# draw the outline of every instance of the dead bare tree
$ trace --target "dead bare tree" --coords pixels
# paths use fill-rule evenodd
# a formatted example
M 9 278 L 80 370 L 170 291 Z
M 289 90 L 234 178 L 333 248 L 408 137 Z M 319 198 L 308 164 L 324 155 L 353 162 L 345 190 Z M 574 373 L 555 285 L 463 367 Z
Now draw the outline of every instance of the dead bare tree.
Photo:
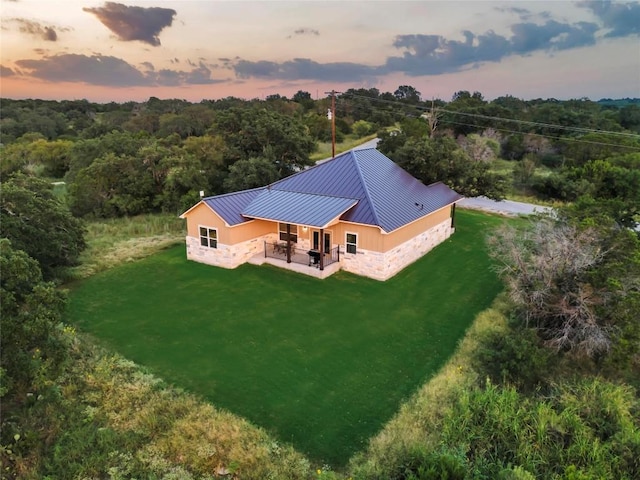
M 503 227 L 488 240 L 492 257 L 499 262 L 497 270 L 506 283 L 509 295 L 527 326 L 536 328 L 547 345 L 558 350 L 569 350 L 593 357 L 608 351 L 611 344 L 611 325 L 599 315 L 600 307 L 608 303 L 613 292 L 604 286 L 594 284 L 591 280 L 591 274 L 600 264 L 607 254 L 597 230 L 592 228 L 580 228 L 559 222 L 551 217 L 537 220 L 528 230 L 520 231 L 510 227 Z
M 429 111 L 423 113 L 421 116 L 423 118 L 428 122 L 429 128 L 429 137 L 432 138 L 434 137 L 437 129 L 439 119 L 442 113 L 438 111 L 435 106 L 435 103 L 432 99 L 431 103 L 431 107 Z

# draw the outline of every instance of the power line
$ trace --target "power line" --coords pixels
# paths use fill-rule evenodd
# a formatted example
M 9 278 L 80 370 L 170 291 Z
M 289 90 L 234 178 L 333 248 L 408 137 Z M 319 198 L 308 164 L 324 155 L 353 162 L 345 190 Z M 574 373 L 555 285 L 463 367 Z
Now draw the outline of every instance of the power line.
M 624 132 L 618 132 L 578 127 L 561 126 L 561 125 L 543 123 L 514 119 L 507 119 L 500 117 L 495 117 L 479 114 L 452 111 L 440 108 L 436 108 L 435 111 L 458 115 L 474 117 L 491 120 L 512 122 L 522 124 L 541 127 L 557 129 L 572 130 L 581 133 L 597 133 L 622 136 L 636 139 L 640 139 L 640 135 Z
M 577 143 L 581 143 L 619 148 L 623 148 L 633 150 L 640 151 L 640 146 L 636 146 L 601 142 L 594 141 L 571 137 L 565 137 L 534 133 L 526 133 L 529 135 L 552 139 Z M 510 133 L 519 134 L 523 132 L 496 127 L 491 127 L 492 129 Z M 449 123 L 465 126 L 478 127 L 478 125 L 451 121 Z
M 527 132 L 512 130 L 494 126 L 490 126 L 494 130 L 515 134 L 525 134 L 554 140 L 612 147 L 636 151 L 640 151 L 640 147 L 615 143 L 600 142 L 592 140 L 586 140 L 582 138 L 578 138 L 565 136 L 557 136 L 532 132 Z M 356 104 L 351 107 L 356 111 L 371 110 L 395 116 L 399 116 L 406 117 L 406 112 L 400 112 L 391 110 L 381 109 L 371 105 L 366 107 Z M 415 105 L 411 106 L 398 103 L 394 101 L 379 99 L 363 96 L 357 97 L 372 100 L 378 100 L 382 102 L 388 103 L 393 106 L 412 107 L 418 110 L 429 110 L 427 108 Z M 447 123 L 476 128 L 489 128 L 482 125 L 447 120 Z M 640 139 L 640 136 L 631 134 L 630 137 Z M 347 100 L 342 97 L 339 97 L 338 101 Z M 606 133 L 606 131 L 595 130 L 599 133 Z M 621 133 L 619 132 L 610 132 L 613 133 Z
M 479 114 L 453 111 L 442 108 L 436 108 L 435 111 L 447 113 L 453 115 L 460 115 L 485 119 L 494 121 L 507 122 L 512 122 L 525 125 L 563 130 L 574 131 L 578 133 L 594 133 L 626 137 L 640 140 L 640 135 L 623 132 L 618 132 L 580 127 L 573 127 L 554 124 L 550 124 L 500 117 L 496 117 Z M 407 105 L 392 100 L 388 100 L 349 93 L 342 96 L 364 99 L 371 101 L 375 101 L 392 105 L 396 107 L 412 108 L 422 112 L 431 111 L 430 108 L 417 105 Z M 480 128 L 483 126 L 477 125 L 467 125 Z M 457 123 L 450 120 L 446 120 L 450 123 Z M 513 133 L 523 133 L 521 132 L 512 132 Z M 559 138 L 557 137 L 548 137 L 551 138 Z M 543 136 L 542 134 L 536 134 Z

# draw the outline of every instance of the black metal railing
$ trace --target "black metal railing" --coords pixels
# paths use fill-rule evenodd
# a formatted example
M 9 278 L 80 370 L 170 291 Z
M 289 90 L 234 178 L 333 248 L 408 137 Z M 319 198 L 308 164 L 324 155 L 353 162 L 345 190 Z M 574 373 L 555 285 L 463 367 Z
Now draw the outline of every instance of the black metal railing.
M 288 253 L 292 257 L 300 253 L 297 249 L 295 243 L 279 242 L 273 242 L 273 243 L 264 241 L 264 249 L 265 257 L 275 258 L 287 260 Z
M 268 242 L 264 241 L 264 253 L 265 257 L 278 259 L 287 262 L 310 266 L 316 268 L 324 267 L 340 261 L 340 251 L 338 246 L 325 253 L 321 261 L 321 256 L 319 250 L 302 250 L 295 243 L 277 242 Z

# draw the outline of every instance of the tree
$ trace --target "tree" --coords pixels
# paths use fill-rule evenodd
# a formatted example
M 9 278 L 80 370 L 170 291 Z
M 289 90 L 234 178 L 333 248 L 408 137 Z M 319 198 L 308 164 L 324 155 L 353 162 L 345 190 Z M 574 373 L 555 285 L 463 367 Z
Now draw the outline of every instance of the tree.
M 373 130 L 373 126 L 371 123 L 364 120 L 359 120 L 353 123 L 352 129 L 355 135 L 359 138 L 369 135 Z
M 402 85 L 397 88 L 394 93 L 394 97 L 399 100 L 407 103 L 416 104 L 420 102 L 421 93 L 411 86 L 406 85 Z
M 224 183 L 224 187 L 226 191 L 230 192 L 248 189 L 263 186 L 274 182 L 279 179 L 278 172 L 275 165 L 270 160 L 263 158 L 252 158 L 245 160 L 239 160 L 229 167 L 229 174 Z
M 113 131 L 99 137 L 75 142 L 71 148 L 70 155 L 70 167 L 65 179 L 68 182 L 72 182 L 78 171 L 89 166 L 97 159 L 109 153 L 119 156 L 135 156 L 140 148 L 152 142 L 152 139 L 144 132 L 134 134 L 129 132 Z
M 305 91 L 299 90 L 292 96 L 292 101 L 298 103 L 303 107 L 305 112 L 310 110 L 314 108 L 315 104 L 310 93 Z
M 465 135 L 483 130 L 488 127 L 493 127 L 495 122 L 482 117 L 488 114 L 487 110 L 488 106 L 481 93 L 475 92 L 472 94 L 467 91 L 458 91 L 453 96 L 452 100 L 446 107 L 446 113 L 443 114 L 440 123 L 443 128 L 451 128 L 456 136 Z
M 538 217 L 522 231 L 505 226 L 489 238 L 491 256 L 498 261 L 497 271 L 505 281 L 509 295 L 524 326 L 534 328 L 546 345 L 560 351 L 567 351 L 596 358 L 605 355 L 624 335 L 637 337 L 638 330 L 637 317 L 629 317 L 629 312 L 638 307 L 640 298 L 640 242 L 630 230 L 616 228 L 611 222 L 598 225 L 584 226 L 572 222 L 562 213 L 558 218 Z M 636 344 L 634 355 L 639 350 Z
M 15 249 L 7 238 L 2 238 L 0 242 L 0 291 L 2 299 L 0 306 L 0 318 L 2 335 L 0 337 L 0 356 L 3 373 L 3 386 L 11 397 L 18 391 L 24 393 L 45 387 L 48 380 L 54 377 L 66 356 L 66 345 L 63 332 L 59 327 L 66 302 L 66 297 L 54 284 L 44 282 L 38 263 L 23 251 Z M 16 400 L 24 401 L 24 396 Z
M 456 143 L 452 138 L 444 136 L 431 138 L 426 137 L 408 139 L 402 134 L 382 136 L 382 141 L 378 144 L 378 148 L 411 174 L 427 185 L 439 181 L 443 182 L 456 191 L 466 196 L 475 196 L 484 195 L 490 198 L 498 200 L 504 198 L 507 186 L 507 182 L 504 176 L 491 172 L 489 163 L 473 161 Z
M 218 114 L 212 132 L 223 137 L 228 148 L 226 154 L 229 165 L 240 159 L 248 159 L 254 157 L 269 158 L 276 166 L 280 177 L 287 176 L 313 163 L 309 160 L 309 155 L 315 148 L 315 144 L 304 125 L 287 116 L 265 109 L 242 109 L 234 108 Z
M 622 108 L 619 112 L 619 121 L 620 125 L 626 129 L 633 131 L 640 134 L 640 106 L 636 104 L 631 104 Z
M 136 215 L 152 211 L 154 204 L 154 198 L 157 191 L 157 185 L 154 180 L 153 169 L 155 162 L 152 158 L 149 164 L 145 165 L 144 160 L 129 156 L 119 156 L 109 153 L 94 161 L 91 165 L 79 171 L 68 187 L 70 209 L 77 216 L 115 217 L 129 215 Z
M 51 279 L 59 268 L 77 265 L 80 254 L 86 246 L 84 239 L 84 227 L 80 220 L 73 217 L 67 208 L 54 195 L 49 183 L 36 178 L 18 174 L 3 183 L 0 201 L 0 222 L 2 229 L 2 236 L 9 239 L 15 248 L 24 251 L 39 263 L 45 278 Z
M 480 162 L 490 162 L 496 159 L 500 149 L 500 145 L 496 140 L 476 134 L 471 134 L 467 136 L 458 138 L 458 143 L 462 149 L 466 152 L 473 161 Z

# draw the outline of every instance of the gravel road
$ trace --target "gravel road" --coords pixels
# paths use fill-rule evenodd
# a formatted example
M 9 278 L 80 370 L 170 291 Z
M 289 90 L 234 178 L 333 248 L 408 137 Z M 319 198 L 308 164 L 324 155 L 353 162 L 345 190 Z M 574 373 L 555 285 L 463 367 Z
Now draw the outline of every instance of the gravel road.
M 472 197 L 465 198 L 458 202 L 458 206 L 462 208 L 474 209 L 492 212 L 504 215 L 514 216 L 521 215 L 530 215 L 536 213 L 550 212 L 552 209 L 549 207 L 545 207 L 532 204 L 507 200 L 497 201 L 492 200 L 485 197 Z

